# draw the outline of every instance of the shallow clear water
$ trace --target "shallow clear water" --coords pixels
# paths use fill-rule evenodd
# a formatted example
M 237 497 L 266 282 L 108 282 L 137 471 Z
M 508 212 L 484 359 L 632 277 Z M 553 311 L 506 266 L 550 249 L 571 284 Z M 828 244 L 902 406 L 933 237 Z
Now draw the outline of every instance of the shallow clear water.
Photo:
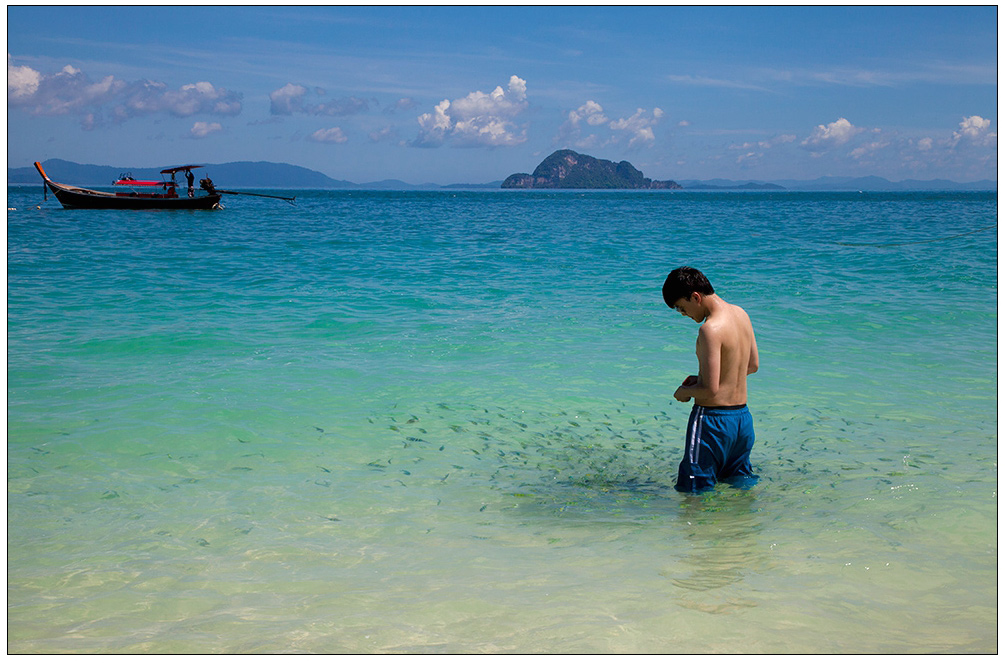
M 299 192 L 298 205 L 236 197 L 223 211 L 180 213 L 68 211 L 39 203 L 40 188 L 10 189 L 8 220 L 8 653 L 463 653 L 994 652 L 997 646 L 997 228 L 996 194 L 516 192 Z M 747 491 L 724 486 L 696 497 L 672 491 L 688 410 L 671 392 L 694 367 L 695 324 L 664 307 L 659 291 L 667 271 L 683 263 L 703 268 L 723 297 L 748 309 L 758 335 L 762 369 L 749 382 L 758 441 L 751 459 L 762 480 Z

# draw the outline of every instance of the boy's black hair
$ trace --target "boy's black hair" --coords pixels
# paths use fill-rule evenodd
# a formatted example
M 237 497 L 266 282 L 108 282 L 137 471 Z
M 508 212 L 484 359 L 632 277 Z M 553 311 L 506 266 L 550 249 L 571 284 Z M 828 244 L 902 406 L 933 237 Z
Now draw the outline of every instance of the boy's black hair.
M 689 298 L 693 292 L 698 292 L 704 295 L 714 294 L 714 289 L 706 277 L 699 270 L 692 267 L 682 266 L 672 271 L 665 280 L 662 290 L 663 298 L 668 307 L 673 308 L 676 302 L 682 298 Z

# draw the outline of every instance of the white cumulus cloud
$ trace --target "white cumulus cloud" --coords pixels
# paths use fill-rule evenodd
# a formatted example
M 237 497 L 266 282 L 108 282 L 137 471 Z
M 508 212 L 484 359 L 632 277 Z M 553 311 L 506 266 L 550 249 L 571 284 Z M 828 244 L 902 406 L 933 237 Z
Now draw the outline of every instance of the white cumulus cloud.
M 29 98 L 36 93 L 41 82 L 41 74 L 30 67 L 13 65 L 11 56 L 9 53 L 7 57 L 8 73 L 8 101 Z
M 573 126 L 578 126 L 581 121 L 585 121 L 589 126 L 598 126 L 608 122 L 608 119 L 604 112 L 603 108 L 599 103 L 589 100 L 577 109 L 568 113 L 568 122 Z
M 323 116 L 346 116 L 351 115 L 369 110 L 369 101 L 352 96 L 328 101 L 320 99 L 326 96 L 326 91 L 320 88 L 310 91 L 304 86 L 293 83 L 288 83 L 282 87 L 275 90 L 270 94 L 270 111 L 272 115 L 291 115 L 295 113 Z
M 959 133 L 970 138 L 977 138 L 987 131 L 990 126 L 990 120 L 976 116 L 966 117 L 960 124 L 960 131 Z
M 989 146 L 996 143 L 997 134 L 989 131 L 990 127 L 990 120 L 976 115 L 964 118 L 959 124 L 960 130 L 953 133 L 953 140 L 954 144 L 964 139 L 972 142 L 977 145 L 984 146 Z
M 782 134 L 770 139 L 754 142 L 746 142 L 738 144 L 731 144 L 728 149 L 739 150 L 749 150 L 756 147 L 757 148 L 766 150 L 776 146 L 793 142 L 796 140 L 796 136 L 791 134 Z
M 818 125 L 807 139 L 803 141 L 802 145 L 810 147 L 829 147 L 841 145 L 846 143 L 857 134 L 865 130 L 852 125 L 846 118 L 838 118 L 840 119 L 826 125 Z
M 568 111 L 565 122 L 561 125 L 557 134 L 552 140 L 555 145 L 570 146 L 581 148 L 592 148 L 627 142 L 629 148 L 652 144 L 655 140 L 654 127 L 664 115 L 664 111 L 656 106 L 651 112 L 639 107 L 631 117 L 610 120 L 602 105 L 593 100 L 589 100 L 574 110 Z
M 326 143 L 343 144 L 349 140 L 341 128 L 337 127 L 326 129 L 320 129 L 316 131 L 309 136 L 309 140 L 321 143 Z
M 588 100 L 578 108 L 568 112 L 564 123 L 560 126 L 558 134 L 554 137 L 553 142 L 564 146 L 571 145 L 578 148 L 593 148 L 601 141 L 596 134 L 583 135 L 583 124 L 592 127 L 599 127 L 608 123 L 609 119 L 606 115 L 602 106 L 593 100 Z
M 628 146 L 633 147 L 643 144 L 651 144 L 655 139 L 653 127 L 663 117 L 664 113 L 660 108 L 656 107 L 650 112 L 639 107 L 631 117 L 617 120 L 610 123 L 611 129 L 629 136 Z
M 877 140 L 863 145 L 851 151 L 850 156 L 856 160 L 862 160 L 887 147 L 890 146 L 890 142 L 886 140 Z
M 303 97 L 307 94 L 307 90 L 304 86 L 288 83 L 270 94 L 271 110 L 272 115 L 290 115 L 303 109 Z
M 511 146 L 526 142 L 526 129 L 517 127 L 515 121 L 528 107 L 526 81 L 513 74 L 506 89 L 499 85 L 490 93 L 475 91 L 462 98 L 453 101 L 445 100 L 436 105 L 431 113 L 424 113 L 417 118 L 420 128 L 420 134 L 412 144 L 416 146 L 431 147 L 442 145 L 449 141 L 459 145 L 474 146 Z
M 209 135 L 223 130 L 223 128 L 220 123 L 214 122 L 208 123 L 203 121 L 199 121 L 194 123 L 194 124 L 190 131 L 190 136 L 199 139 L 204 138 Z
M 203 81 L 198 83 L 184 85 L 177 90 L 165 90 L 159 98 L 148 100 L 148 105 L 152 108 L 152 112 L 163 111 L 181 117 L 187 117 L 200 113 L 229 116 L 233 116 L 239 114 L 242 108 L 239 96 L 223 88 L 218 88 L 208 82 Z
M 204 81 L 184 85 L 174 91 L 162 82 L 147 80 L 128 82 L 108 75 L 95 82 L 84 72 L 68 64 L 54 74 L 44 74 L 26 66 L 16 66 L 8 54 L 8 103 L 10 108 L 22 108 L 35 115 L 47 115 L 80 114 L 85 130 L 101 124 L 101 118 L 106 114 L 116 121 L 121 122 L 134 117 L 151 114 L 169 114 L 178 117 L 188 117 L 197 114 L 233 116 L 242 111 L 241 95 Z

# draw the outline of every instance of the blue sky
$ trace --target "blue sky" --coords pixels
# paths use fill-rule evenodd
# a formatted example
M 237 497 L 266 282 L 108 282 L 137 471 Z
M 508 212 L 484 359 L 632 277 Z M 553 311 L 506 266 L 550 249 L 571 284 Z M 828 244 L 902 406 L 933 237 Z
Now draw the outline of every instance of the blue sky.
M 997 7 L 311 7 L 8 7 L 8 167 L 19 167 L 50 158 L 124 167 L 152 167 L 194 162 L 277 161 L 313 168 L 337 179 L 364 182 L 392 178 L 414 183 L 488 182 L 531 170 L 554 149 L 569 148 L 604 159 L 628 160 L 653 179 L 769 179 L 875 175 L 892 179 L 997 179 Z

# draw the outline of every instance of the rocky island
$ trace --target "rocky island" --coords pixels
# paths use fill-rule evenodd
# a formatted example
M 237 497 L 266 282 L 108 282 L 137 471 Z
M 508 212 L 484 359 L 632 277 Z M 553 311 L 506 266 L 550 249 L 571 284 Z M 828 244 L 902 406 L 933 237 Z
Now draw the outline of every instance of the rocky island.
M 617 163 L 577 153 L 571 150 L 565 149 L 555 152 L 542 161 L 532 174 L 520 173 L 511 175 L 501 184 L 502 188 L 563 189 L 682 189 L 680 185 L 672 180 L 656 181 L 647 178 L 628 161 Z

